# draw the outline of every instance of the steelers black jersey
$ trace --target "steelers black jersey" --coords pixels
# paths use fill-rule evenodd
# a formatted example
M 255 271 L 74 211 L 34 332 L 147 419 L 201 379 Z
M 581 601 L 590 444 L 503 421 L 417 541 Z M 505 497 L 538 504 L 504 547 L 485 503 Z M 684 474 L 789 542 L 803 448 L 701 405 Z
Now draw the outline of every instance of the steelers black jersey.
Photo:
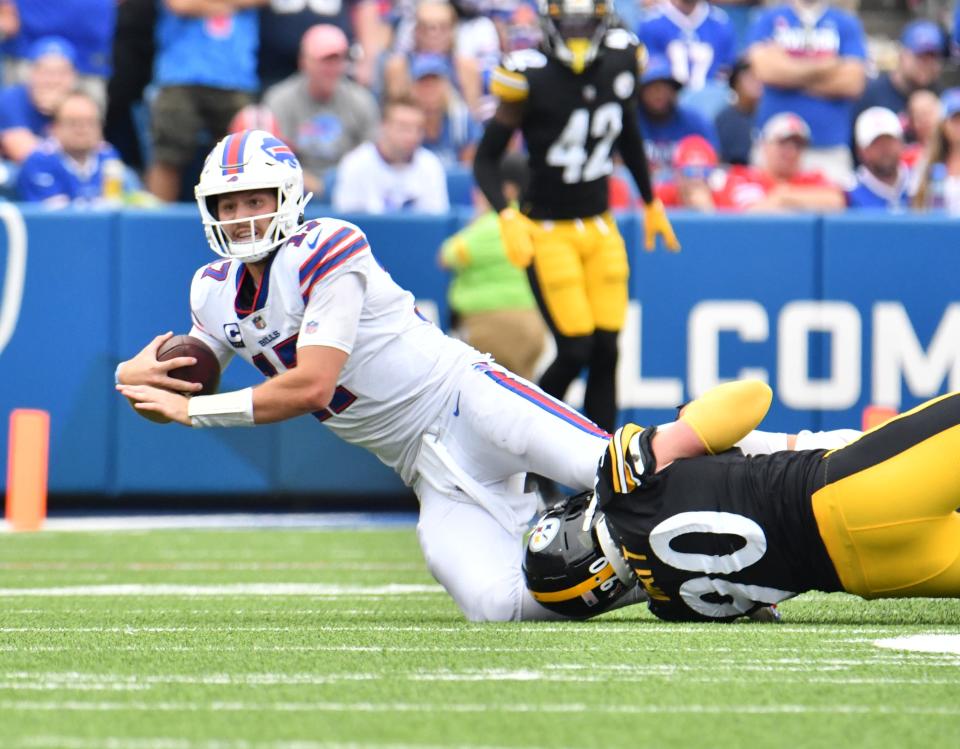
M 509 54 L 493 75 L 491 91 L 505 102 L 523 102 L 524 110 L 521 128 L 529 155 L 531 181 L 522 209 L 533 219 L 573 219 L 601 214 L 609 208 L 607 178 L 613 171 L 612 153 L 623 130 L 625 108 L 635 111 L 639 62 L 644 55 L 634 35 L 623 29 L 612 29 L 606 35 L 596 60 L 580 74 L 538 50 L 528 49 Z
M 731 620 L 760 606 L 778 602 L 808 590 L 841 591 L 841 586 L 818 531 L 811 504 L 811 495 L 822 484 L 823 450 L 781 452 L 746 458 L 737 450 L 721 454 L 677 461 L 655 476 L 653 486 L 601 503 L 613 538 L 647 590 L 651 612 L 666 620 Z

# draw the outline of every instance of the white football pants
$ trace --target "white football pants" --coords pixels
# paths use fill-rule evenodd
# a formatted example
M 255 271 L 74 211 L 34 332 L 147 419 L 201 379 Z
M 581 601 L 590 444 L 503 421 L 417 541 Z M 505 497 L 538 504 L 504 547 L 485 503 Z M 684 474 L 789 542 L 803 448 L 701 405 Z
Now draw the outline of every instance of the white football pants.
M 523 493 L 523 482 L 526 472 L 538 473 L 580 491 L 593 487 L 597 465 L 609 439 L 604 431 L 570 408 L 546 395 L 534 385 L 493 364 L 475 365 L 450 401 L 444 415 L 423 438 L 417 462 L 418 475 L 413 487 L 421 503 L 417 534 L 430 572 L 452 597 L 469 621 L 500 621 L 524 619 L 553 619 L 559 617 L 535 602 L 526 587 L 522 571 L 524 551 L 522 537 L 536 511 L 536 495 Z

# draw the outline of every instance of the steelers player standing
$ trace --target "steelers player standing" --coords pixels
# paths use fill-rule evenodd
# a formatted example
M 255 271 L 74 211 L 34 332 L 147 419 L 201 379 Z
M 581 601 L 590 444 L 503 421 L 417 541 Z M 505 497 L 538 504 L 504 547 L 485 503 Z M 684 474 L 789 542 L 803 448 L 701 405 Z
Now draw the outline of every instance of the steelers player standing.
M 538 383 L 548 393 L 562 400 L 570 383 L 586 368 L 588 373 L 583 411 L 597 424 L 612 432 L 617 412 L 615 377 L 618 333 L 624 323 L 628 299 L 628 263 L 624 242 L 608 209 L 607 177 L 612 173 L 615 148 L 634 178 L 644 202 L 645 248 L 652 251 L 658 233 L 672 252 L 681 249 L 660 201 L 654 199 L 636 115 L 636 89 L 645 54 L 632 32 L 616 27 L 611 5 L 603 0 L 538 0 L 543 37 L 540 48 L 511 52 L 494 72 L 490 86 L 500 103 L 478 147 L 474 168 L 476 182 L 499 216 L 505 249 L 512 262 L 528 270 L 532 288 L 557 344 L 557 355 Z M 496 168 L 514 132 L 521 129 L 530 158 L 531 183 L 519 209 L 506 203 Z

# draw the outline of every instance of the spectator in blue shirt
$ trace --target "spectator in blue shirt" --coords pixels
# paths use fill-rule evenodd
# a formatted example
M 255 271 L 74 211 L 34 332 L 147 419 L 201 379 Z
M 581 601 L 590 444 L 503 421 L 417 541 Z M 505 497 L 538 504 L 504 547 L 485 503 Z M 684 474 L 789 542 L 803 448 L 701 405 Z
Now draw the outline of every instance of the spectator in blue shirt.
M 882 73 L 868 82 L 863 95 L 854 107 L 853 123 L 859 117 L 860 113 L 872 107 L 885 107 L 898 115 L 904 124 L 908 121 L 907 105 L 910 95 L 917 90 L 938 91 L 944 62 L 947 52 L 947 39 L 937 24 L 928 20 L 917 20 L 907 25 L 902 32 L 897 66 L 891 71 Z M 910 133 L 905 133 L 909 140 Z
M 75 66 L 80 76 L 80 85 L 91 93 L 103 108 L 106 103 L 106 82 L 111 72 L 111 53 L 117 14 L 118 0 L 16 0 L 12 3 L 19 19 L 19 31 L 2 45 L 7 58 L 4 65 L 4 78 L 9 83 L 27 81 L 31 58 L 30 49 L 41 38 L 54 36 L 67 40 L 75 50 Z
M 98 104 L 88 93 L 77 91 L 67 96 L 58 108 L 52 126 L 51 137 L 41 143 L 38 147 L 22 164 L 17 181 L 17 190 L 21 201 L 40 202 L 49 207 L 119 203 L 123 194 L 125 169 L 115 149 L 102 139 L 102 118 Z
M 414 57 L 411 66 L 411 76 L 413 80 L 412 97 L 425 116 L 425 132 L 423 146 L 438 156 L 446 169 L 472 163 L 476 145 L 482 133 L 482 128 L 472 116 L 468 107 L 456 92 L 450 81 L 452 71 L 446 59 L 439 55 L 422 54 Z
M 36 41 L 30 49 L 31 64 L 27 82 L 10 86 L 0 90 L 0 147 L 5 158 L 20 163 L 35 149 L 41 139 L 47 136 L 54 112 L 64 98 L 76 85 L 76 75 L 74 65 L 75 51 L 70 43 L 57 37 L 45 37 Z
M 650 57 L 663 56 L 670 61 L 676 78 L 683 84 L 681 102 L 699 110 L 712 118 L 726 102 L 727 80 L 735 61 L 736 41 L 734 28 L 726 13 L 705 0 L 663 0 L 645 12 L 636 28 L 636 33 L 645 46 Z
M 259 40 L 257 5 L 263 5 L 266 0 L 161 0 L 156 29 L 156 49 L 154 81 L 159 91 L 151 105 L 151 135 L 153 160 L 147 172 L 147 187 L 155 196 L 166 201 L 176 201 L 180 193 L 182 172 L 196 157 L 203 132 L 214 142 L 226 135 L 231 119 L 244 106 L 250 103 L 258 85 L 256 54 Z
M 788 111 L 798 114 L 810 127 L 812 141 L 805 157 L 805 167 L 821 170 L 835 181 L 850 180 L 853 162 L 849 146 L 851 138 L 851 114 L 854 102 L 862 95 L 865 83 L 865 36 L 860 22 L 855 16 L 816 0 L 792 0 L 764 11 L 751 28 L 748 54 L 753 68 L 765 86 L 758 110 L 758 126 L 762 127 L 775 114 Z
M 847 205 L 851 208 L 893 209 L 902 211 L 908 204 L 908 171 L 901 161 L 904 146 L 902 126 L 898 117 L 892 110 L 882 107 L 871 107 L 860 114 L 855 124 L 855 140 L 859 159 L 861 163 L 856 172 L 856 182 L 846 193 Z
M 653 57 L 649 61 L 641 79 L 638 118 L 652 177 L 655 182 L 670 179 L 673 152 L 678 141 L 689 135 L 699 135 L 707 139 L 715 149 L 717 144 L 716 130 L 712 122 L 699 112 L 678 103 L 678 94 L 683 85 L 675 76 L 669 61 L 663 57 Z
M 757 139 L 756 114 L 758 103 L 763 91 L 763 85 L 752 70 L 747 57 L 741 57 L 734 66 L 730 79 L 730 87 L 734 95 L 734 100 L 717 115 L 715 122 L 720 148 L 720 159 L 723 163 L 739 165 L 749 164 L 754 143 Z

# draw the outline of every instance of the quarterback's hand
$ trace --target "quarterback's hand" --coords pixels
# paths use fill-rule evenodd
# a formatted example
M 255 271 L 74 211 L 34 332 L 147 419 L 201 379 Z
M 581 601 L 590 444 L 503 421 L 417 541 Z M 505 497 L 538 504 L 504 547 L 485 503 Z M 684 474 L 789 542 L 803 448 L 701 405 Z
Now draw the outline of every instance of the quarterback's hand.
M 119 392 L 130 400 L 138 411 L 145 411 L 188 426 L 192 426 L 188 411 L 188 398 L 181 394 L 164 389 L 143 385 L 126 385 L 120 384 L 115 387 Z
M 646 251 L 654 251 L 657 235 L 661 235 L 667 249 L 673 252 L 679 252 L 681 248 L 680 244 L 671 225 L 662 202 L 658 199 L 654 199 L 651 203 L 644 205 L 644 230 L 645 242 L 644 247 Z
M 531 220 L 514 208 L 507 208 L 499 213 L 499 224 L 504 248 L 510 262 L 521 269 L 527 268 L 533 260 L 534 250 L 532 235 L 536 226 Z
M 194 393 L 202 390 L 202 384 L 189 382 L 173 378 L 168 375 L 171 370 L 196 364 L 195 357 L 176 357 L 163 361 L 157 360 L 157 351 L 174 333 L 168 332 L 156 337 L 131 359 L 121 364 L 117 372 L 120 383 L 127 385 L 148 385 L 182 393 Z

